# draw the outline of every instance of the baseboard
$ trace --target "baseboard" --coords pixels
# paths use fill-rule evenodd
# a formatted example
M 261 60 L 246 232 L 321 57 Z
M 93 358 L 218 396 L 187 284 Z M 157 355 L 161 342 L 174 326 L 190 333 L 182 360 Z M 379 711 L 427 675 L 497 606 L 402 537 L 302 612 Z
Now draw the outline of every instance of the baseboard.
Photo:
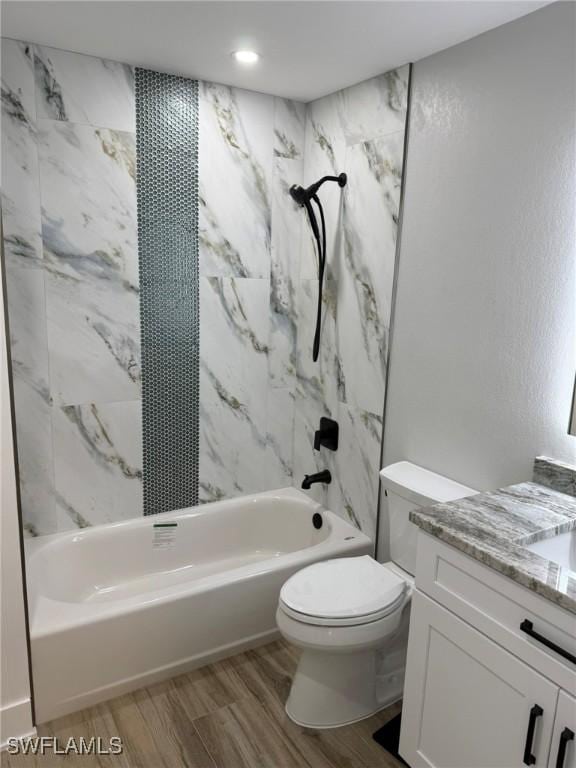
M 36 731 L 32 719 L 31 698 L 27 698 L 7 705 L 0 709 L 0 750 L 4 750 L 7 746 L 9 738 L 24 738 L 34 735 Z

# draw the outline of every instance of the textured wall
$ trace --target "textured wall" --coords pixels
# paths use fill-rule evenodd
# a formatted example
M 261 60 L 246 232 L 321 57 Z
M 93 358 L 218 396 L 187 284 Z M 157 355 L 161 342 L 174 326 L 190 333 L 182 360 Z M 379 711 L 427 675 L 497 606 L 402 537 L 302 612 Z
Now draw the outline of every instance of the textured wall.
M 321 195 L 325 205 L 329 238 L 324 296 L 321 350 L 318 364 L 312 361 L 311 353 L 315 322 L 317 289 L 317 260 L 309 227 L 304 228 L 297 302 L 298 320 L 297 373 L 294 454 L 294 481 L 298 485 L 305 473 L 328 467 L 334 479 L 326 489 L 316 485 L 311 494 L 357 525 L 370 536 L 375 535 L 382 422 L 404 140 L 409 69 L 404 67 L 310 103 L 307 110 L 304 177 L 306 186 L 325 174 L 348 173 L 348 183 L 343 192 L 335 183 L 322 188 Z M 334 417 L 340 424 L 340 445 L 336 454 L 324 448 L 319 453 L 312 450 L 314 432 L 322 415 Z
M 574 4 L 556 3 L 542 10 L 415 64 L 405 203 L 385 440 L 385 463 L 404 458 L 483 490 L 531 478 L 534 457 L 540 453 L 570 462 L 576 458 L 576 439 L 567 435 L 575 366 L 575 159 L 574 136 L 575 119 Z

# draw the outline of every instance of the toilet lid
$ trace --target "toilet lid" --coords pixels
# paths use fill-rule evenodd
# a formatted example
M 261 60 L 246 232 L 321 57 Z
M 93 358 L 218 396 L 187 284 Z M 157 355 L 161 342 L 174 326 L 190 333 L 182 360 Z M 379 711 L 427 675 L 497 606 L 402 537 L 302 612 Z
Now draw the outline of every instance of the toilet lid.
M 350 558 L 340 558 L 314 564 L 303 569 L 295 574 L 283 585 L 280 595 L 281 602 L 290 609 L 299 613 L 324 619 L 335 619 L 352 618 L 379 613 L 390 606 L 396 605 L 405 591 L 406 583 L 401 578 L 369 556 L 362 556 Z

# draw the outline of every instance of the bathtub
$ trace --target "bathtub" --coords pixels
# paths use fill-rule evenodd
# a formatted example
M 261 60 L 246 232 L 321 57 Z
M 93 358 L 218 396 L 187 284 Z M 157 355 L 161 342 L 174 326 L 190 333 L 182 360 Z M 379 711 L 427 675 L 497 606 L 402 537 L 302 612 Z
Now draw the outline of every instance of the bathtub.
M 27 540 L 26 549 L 33 679 L 38 724 L 276 638 L 275 614 L 280 588 L 289 576 L 308 564 L 328 558 L 372 553 L 371 539 L 296 489 L 283 489 L 188 509 Z

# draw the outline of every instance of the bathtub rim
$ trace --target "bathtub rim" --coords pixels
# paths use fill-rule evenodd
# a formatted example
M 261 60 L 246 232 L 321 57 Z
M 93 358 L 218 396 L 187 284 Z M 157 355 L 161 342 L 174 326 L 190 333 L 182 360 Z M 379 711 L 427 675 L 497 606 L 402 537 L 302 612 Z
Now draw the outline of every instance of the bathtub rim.
M 176 520 L 183 517 L 191 517 L 202 516 L 208 510 L 217 506 L 223 510 L 234 507 L 238 502 L 263 498 L 290 498 L 305 502 L 316 511 L 330 511 L 320 503 L 308 496 L 302 491 L 295 487 L 287 486 L 287 487 L 208 502 L 176 510 L 162 512 L 149 515 L 139 515 L 128 519 L 67 530 L 45 535 L 30 536 L 25 539 L 26 557 L 32 556 L 36 548 L 67 539 L 88 536 L 96 533 L 127 528 L 143 528 L 148 526 L 151 520 L 163 520 L 169 517 Z

